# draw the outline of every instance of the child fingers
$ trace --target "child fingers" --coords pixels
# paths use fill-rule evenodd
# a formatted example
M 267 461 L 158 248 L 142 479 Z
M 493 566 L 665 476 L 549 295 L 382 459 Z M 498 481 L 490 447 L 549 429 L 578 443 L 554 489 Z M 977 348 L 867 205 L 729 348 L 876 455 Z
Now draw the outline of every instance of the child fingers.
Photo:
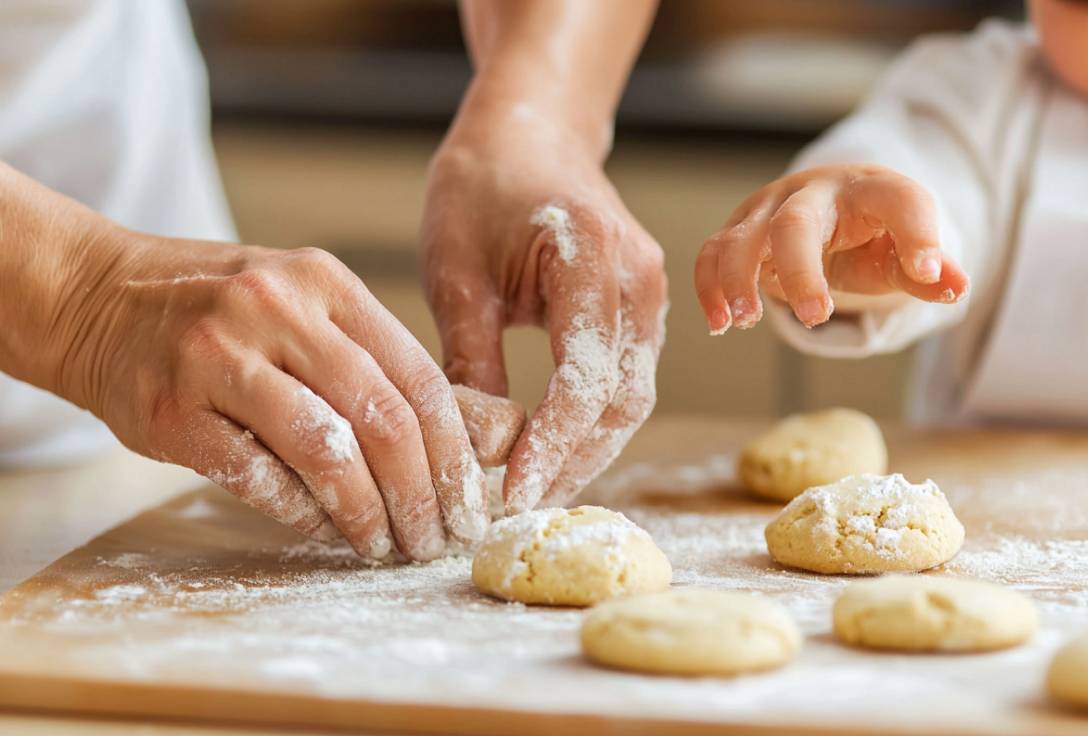
M 758 281 L 760 266 L 765 256 L 770 207 L 756 208 L 746 220 L 722 231 L 715 236 L 720 244 L 718 252 L 717 278 L 729 307 L 733 322 L 739 329 L 748 329 L 758 323 L 762 316 L 762 305 L 758 292 Z
M 699 298 L 710 323 L 712 334 L 719 334 L 732 325 L 745 330 L 757 324 L 762 315 L 762 304 L 759 297 L 758 284 L 760 265 L 767 255 L 767 233 L 768 221 L 779 201 L 773 192 L 760 190 L 758 200 L 749 199 L 732 215 L 725 225 L 705 242 L 696 264 L 696 287 Z
M 824 272 L 823 257 L 825 245 L 831 241 L 837 222 L 834 197 L 827 188 L 809 186 L 796 191 L 785 200 L 770 220 L 769 237 L 779 285 L 798 319 L 808 328 L 826 321 L 830 317 L 833 306 Z
M 963 300 L 969 290 L 969 279 L 965 272 L 951 259 L 946 256 L 941 259 L 941 275 L 937 282 L 930 284 L 919 283 L 906 274 L 889 236 L 884 235 L 865 247 L 834 254 L 828 264 L 828 279 L 832 288 L 840 291 L 872 295 L 901 292 L 927 302 L 950 304 Z
M 721 335 L 732 326 L 732 317 L 718 278 L 717 266 L 721 244 L 713 237 L 704 243 L 696 259 L 694 273 L 694 285 L 697 297 L 708 324 L 711 335 Z
M 920 284 L 934 285 L 941 280 L 942 257 L 939 242 L 936 206 L 928 190 L 913 180 L 893 172 L 882 172 L 857 188 L 855 201 L 866 221 L 879 221 L 892 237 L 896 255 L 903 273 L 911 280 Z

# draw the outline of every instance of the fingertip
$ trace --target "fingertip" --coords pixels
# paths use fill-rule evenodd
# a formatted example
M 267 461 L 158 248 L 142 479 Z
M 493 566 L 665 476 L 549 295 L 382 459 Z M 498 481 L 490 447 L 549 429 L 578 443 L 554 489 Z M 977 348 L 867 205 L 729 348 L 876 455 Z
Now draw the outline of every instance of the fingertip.
M 730 310 L 733 317 L 733 322 L 738 329 L 746 330 L 755 326 L 762 319 L 762 304 L 758 297 L 744 296 L 733 300 L 730 305 Z
M 952 287 L 948 287 L 944 289 L 938 294 L 937 301 L 944 304 L 955 304 L 964 300 L 967 296 L 969 292 L 969 286 L 965 283 L 961 288 L 957 289 Z
M 709 332 L 710 336 L 719 336 L 725 334 L 732 325 L 732 318 L 729 310 L 727 306 L 723 306 L 710 313 L 707 319 Z
M 915 277 L 918 283 L 929 284 L 937 283 L 941 279 L 942 267 L 941 259 L 931 249 L 917 254 L 912 262 Z
M 794 313 L 806 328 L 812 328 L 829 320 L 834 310 L 830 298 L 812 297 L 803 300 L 794 306 Z
M 386 558 L 393 550 L 393 544 L 392 537 L 387 531 L 383 530 L 382 532 L 376 535 L 371 539 L 368 550 L 368 557 L 375 560 L 381 560 Z

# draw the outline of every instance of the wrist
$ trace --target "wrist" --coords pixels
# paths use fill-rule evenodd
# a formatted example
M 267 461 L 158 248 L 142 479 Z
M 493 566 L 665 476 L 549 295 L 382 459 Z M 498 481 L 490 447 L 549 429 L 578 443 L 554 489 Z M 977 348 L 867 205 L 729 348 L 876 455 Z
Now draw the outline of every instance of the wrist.
M 496 131 L 516 131 L 528 129 L 535 135 L 543 133 L 568 149 L 581 150 L 593 161 L 602 164 L 611 150 L 614 115 L 613 106 L 602 101 L 581 85 L 571 82 L 561 70 L 524 63 L 519 58 L 511 58 L 507 64 L 500 60 L 493 60 L 476 74 L 465 96 L 452 129 L 454 136 L 468 128 L 477 129 L 484 135 L 494 135 Z
M 110 315 L 107 294 L 101 287 L 121 259 L 121 247 L 114 234 L 125 231 L 88 209 L 48 189 L 7 166 L 0 163 L 0 223 L 5 224 L 0 235 L 0 371 L 61 396 L 85 408 L 94 408 L 88 393 L 86 376 L 76 376 L 76 364 L 83 366 L 94 364 L 85 359 L 99 327 Z

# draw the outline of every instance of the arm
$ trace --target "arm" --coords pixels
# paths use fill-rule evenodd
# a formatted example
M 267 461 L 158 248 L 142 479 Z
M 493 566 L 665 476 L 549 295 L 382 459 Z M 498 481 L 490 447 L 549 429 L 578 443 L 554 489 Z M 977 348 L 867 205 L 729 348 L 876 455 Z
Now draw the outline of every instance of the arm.
M 661 249 L 626 209 L 601 169 L 611 143 L 612 118 L 623 85 L 653 14 L 652 2 L 490 2 L 479 0 L 463 4 L 466 30 L 477 72 L 448 135 L 432 161 L 422 233 L 424 285 L 442 337 L 446 373 L 454 382 L 502 396 L 508 388 L 502 352 L 502 331 L 510 324 L 535 324 L 548 330 L 556 369 L 545 396 L 512 451 L 504 491 L 508 512 L 565 503 L 609 464 L 648 415 L 655 401 L 654 371 L 664 336 L 666 288 Z
M 114 269 L 121 254 L 109 242 L 104 220 L 76 203 L 63 201 L 48 190 L 27 178 L 0 162 L 0 324 L 0 371 L 59 395 L 86 409 L 93 403 L 94 387 L 70 375 L 74 349 L 96 316 L 101 316 L 102 305 L 92 287 Z M 100 257 L 92 259 L 88 253 L 97 247 Z M 88 319 L 79 321 L 72 314 L 82 312 Z
M 465 0 L 461 4 L 465 37 L 477 73 L 462 105 L 462 114 L 483 115 L 509 113 L 514 106 L 524 105 L 581 141 L 590 157 L 603 162 L 610 147 L 615 110 L 635 60 L 651 24 L 657 4 L 656 0 L 606 0 L 586 3 L 575 0 L 515 2 L 500 0 Z
M 60 395 L 100 417 L 127 447 L 150 457 L 190 467 L 284 524 L 320 540 L 345 537 L 361 555 L 381 559 L 395 547 L 412 559 L 432 559 L 444 551 L 448 535 L 461 543 L 479 540 L 487 526 L 483 475 L 475 460 L 451 388 L 424 350 L 345 267 L 327 254 L 310 249 L 284 252 L 250 246 L 161 238 L 126 230 L 0 164 L 0 370 Z

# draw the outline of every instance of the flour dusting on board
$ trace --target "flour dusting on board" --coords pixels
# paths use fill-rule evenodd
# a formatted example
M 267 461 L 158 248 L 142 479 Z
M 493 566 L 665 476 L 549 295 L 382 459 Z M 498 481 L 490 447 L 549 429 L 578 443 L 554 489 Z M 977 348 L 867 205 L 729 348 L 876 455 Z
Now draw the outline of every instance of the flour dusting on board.
M 764 722 L 770 717 L 815 723 L 877 723 L 969 725 L 999 716 L 1008 717 L 1039 689 L 1039 672 L 1055 647 L 1088 621 L 1088 543 L 1082 526 L 1058 526 L 1040 542 L 994 525 L 970 524 L 964 550 L 941 571 L 945 574 L 1014 583 L 1040 606 L 1041 632 L 1026 646 L 977 657 L 871 655 L 840 647 L 829 636 L 833 598 L 853 579 L 785 570 L 768 558 L 762 530 L 781 507 L 749 501 L 729 489 L 732 455 L 711 453 L 703 461 L 671 465 L 644 463 L 609 472 L 592 490 L 590 498 L 612 497 L 634 524 L 647 531 L 673 564 L 674 584 L 759 592 L 786 606 L 808 637 L 799 661 L 777 672 L 729 679 L 654 677 L 594 669 L 580 658 L 577 637 L 583 611 L 498 602 L 480 594 L 471 586 L 469 557 L 452 557 L 425 564 L 368 566 L 346 547 L 296 541 L 243 554 L 196 556 L 165 566 L 153 551 L 124 547 L 103 555 L 84 579 L 65 582 L 82 596 L 54 598 L 33 589 L 21 608 L 28 624 L 77 640 L 80 663 L 140 681 L 168 679 L 183 671 L 211 688 L 254 682 L 292 694 L 603 714 Z M 197 535 L 203 523 L 222 531 L 244 512 L 228 499 L 208 501 L 210 495 L 178 503 L 174 509 L 180 537 Z M 1043 525 L 1062 509 L 1013 486 L 994 500 L 1013 521 L 1039 505 Z M 994 489 L 941 481 L 953 505 L 960 509 Z M 188 518 L 184 511 L 199 500 L 209 504 L 219 517 Z M 1088 504 L 1088 471 L 1066 500 Z M 871 517 L 849 520 L 867 534 Z M 1072 507 L 1065 518 L 1084 521 L 1084 512 Z M 790 693 L 788 714 L 783 712 L 783 693 Z M 669 490 L 673 503 L 659 500 Z

